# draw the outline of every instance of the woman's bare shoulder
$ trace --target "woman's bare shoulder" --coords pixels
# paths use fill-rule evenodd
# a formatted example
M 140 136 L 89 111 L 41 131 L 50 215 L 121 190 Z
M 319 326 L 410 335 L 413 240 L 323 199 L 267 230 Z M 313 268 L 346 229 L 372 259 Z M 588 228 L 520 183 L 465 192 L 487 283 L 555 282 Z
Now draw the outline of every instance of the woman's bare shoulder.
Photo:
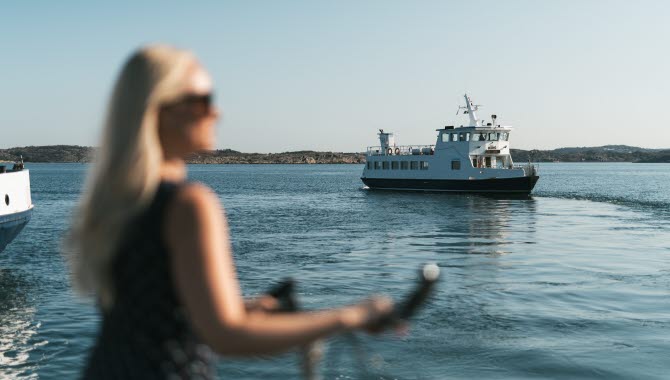
M 218 204 L 218 198 L 212 189 L 202 183 L 194 182 L 190 182 L 179 187 L 176 191 L 175 198 L 175 202 L 186 204 L 197 205 L 201 203 L 212 202 Z
M 218 198 L 212 189 L 201 183 L 188 183 L 178 188 L 168 207 L 168 221 L 178 222 L 197 221 L 212 215 L 213 211 L 217 213 L 221 213 L 221 206 Z

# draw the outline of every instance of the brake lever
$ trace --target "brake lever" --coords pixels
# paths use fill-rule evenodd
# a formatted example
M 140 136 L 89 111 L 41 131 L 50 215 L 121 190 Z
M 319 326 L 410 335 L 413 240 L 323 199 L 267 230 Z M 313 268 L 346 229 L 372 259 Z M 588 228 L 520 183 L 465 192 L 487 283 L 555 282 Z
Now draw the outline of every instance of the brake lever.
M 384 327 L 407 321 L 412 317 L 425 302 L 431 293 L 440 275 L 439 267 L 435 264 L 426 264 L 421 268 L 419 278 L 419 283 L 404 299 L 404 301 L 397 303 L 392 313 L 387 317 L 382 319 L 379 323 L 380 327 Z
M 266 294 L 275 298 L 279 303 L 279 308 L 276 312 L 296 312 L 300 309 L 295 290 L 295 281 L 291 278 L 285 278 L 269 290 Z M 305 380 L 320 380 L 321 378 L 317 370 L 319 362 L 323 355 L 323 345 L 321 341 L 316 341 L 303 347 L 303 360 L 301 366 Z

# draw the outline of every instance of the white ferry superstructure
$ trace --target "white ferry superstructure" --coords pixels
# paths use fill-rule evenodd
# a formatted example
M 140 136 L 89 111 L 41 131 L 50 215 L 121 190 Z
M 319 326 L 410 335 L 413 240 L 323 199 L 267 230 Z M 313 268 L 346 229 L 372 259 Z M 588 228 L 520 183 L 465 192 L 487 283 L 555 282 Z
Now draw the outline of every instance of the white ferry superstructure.
M 33 206 L 31 199 L 29 171 L 24 169 L 23 161 L 14 163 L 9 170 L 5 164 L 0 161 L 0 253 L 16 237 L 31 218 L 32 214 Z
M 491 115 L 491 122 L 485 123 L 477 118 L 476 112 L 481 105 L 475 105 L 465 93 L 465 106 L 460 106 L 458 110 L 469 116 L 470 125 L 458 127 L 448 126 L 437 130 L 438 134 L 435 145 L 396 145 L 393 133 L 379 131 L 380 146 L 367 147 L 366 162 L 361 179 L 368 188 L 373 189 L 466 192 L 501 193 L 530 193 L 538 180 L 537 167 L 529 163 L 524 165 L 514 165 L 510 152 L 510 137 L 513 127 L 497 125 L 497 115 Z

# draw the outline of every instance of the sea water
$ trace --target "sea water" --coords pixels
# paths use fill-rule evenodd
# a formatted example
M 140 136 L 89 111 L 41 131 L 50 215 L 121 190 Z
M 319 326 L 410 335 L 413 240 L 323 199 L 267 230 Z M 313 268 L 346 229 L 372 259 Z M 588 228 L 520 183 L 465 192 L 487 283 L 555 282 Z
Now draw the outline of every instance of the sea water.
M 286 276 L 296 279 L 303 308 L 316 309 L 346 304 L 372 293 L 388 294 L 399 300 L 413 287 L 420 264 L 434 262 L 441 266 L 442 278 L 432 298 L 411 323 L 409 334 L 358 335 L 355 341 L 343 336 L 328 340 L 320 369 L 327 379 L 509 379 L 540 378 L 663 379 L 670 371 L 670 166 L 666 164 L 541 164 L 539 182 L 530 199 L 510 199 L 461 194 L 392 192 L 365 190 L 359 178 L 363 165 L 189 165 L 189 178 L 207 184 L 218 194 L 225 207 L 230 226 L 236 265 L 245 296 L 258 295 Z M 93 304 L 74 295 L 59 245 L 80 192 L 87 166 L 79 164 L 27 164 L 31 174 L 34 216 L 19 237 L 0 254 L 0 378 L 70 379 L 80 374 L 101 320 Z M 290 353 L 272 358 L 239 359 L 221 358 L 218 367 L 220 378 L 249 379 L 300 378 L 298 354 Z

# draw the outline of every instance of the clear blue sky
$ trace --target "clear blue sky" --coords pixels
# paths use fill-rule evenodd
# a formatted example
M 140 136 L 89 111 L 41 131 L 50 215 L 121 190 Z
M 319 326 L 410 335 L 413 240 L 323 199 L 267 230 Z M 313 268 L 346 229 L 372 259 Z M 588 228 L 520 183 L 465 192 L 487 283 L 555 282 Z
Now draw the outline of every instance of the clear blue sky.
M 250 152 L 276 152 L 294 150 L 362 151 L 366 146 L 377 144 L 377 128 L 395 131 L 400 144 L 434 144 L 436 127 L 465 124 L 466 118 L 454 115 L 465 91 L 482 105 L 481 117 L 496 113 L 503 124 L 516 127 L 511 146 L 524 149 L 619 144 L 670 149 L 670 122 L 666 113 L 670 97 L 670 1 L 405 1 L 222 1 L 200 2 L 142 1 L 101 5 L 90 2 L 30 1 L 4 2 L 0 14 L 0 147 L 63 144 L 96 145 L 111 84 L 127 54 L 144 43 L 165 42 L 193 50 L 212 73 L 217 87 L 217 102 L 224 114 L 218 133 L 217 147 Z

